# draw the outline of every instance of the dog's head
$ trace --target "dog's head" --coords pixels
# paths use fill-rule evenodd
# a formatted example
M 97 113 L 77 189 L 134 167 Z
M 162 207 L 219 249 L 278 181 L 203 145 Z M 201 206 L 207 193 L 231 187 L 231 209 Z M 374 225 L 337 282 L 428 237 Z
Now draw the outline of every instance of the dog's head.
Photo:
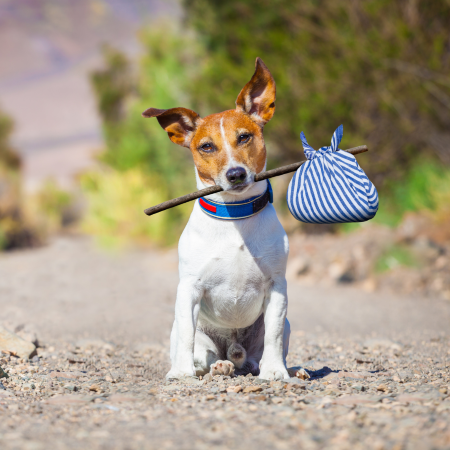
M 275 82 L 271 74 L 261 59 L 257 57 L 255 73 L 252 78 L 243 88 L 237 98 L 235 110 L 231 110 L 201 118 L 198 114 L 191 110 L 179 107 L 165 110 L 150 108 L 143 113 L 143 117 L 156 117 L 163 129 L 167 132 L 170 139 L 176 144 L 190 148 L 200 180 L 206 185 L 219 185 L 224 191 L 240 193 L 245 191 L 253 184 L 255 175 L 265 169 L 266 161 L 266 151 L 263 136 L 263 127 L 274 115 L 276 91 Z

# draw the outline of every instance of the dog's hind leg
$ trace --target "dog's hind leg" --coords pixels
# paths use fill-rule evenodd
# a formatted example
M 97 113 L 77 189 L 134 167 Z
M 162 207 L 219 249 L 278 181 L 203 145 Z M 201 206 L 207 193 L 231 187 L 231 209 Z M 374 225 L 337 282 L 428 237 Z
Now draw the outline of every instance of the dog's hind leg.
M 221 360 L 220 356 L 223 352 L 220 351 L 216 343 L 203 331 L 197 328 L 195 337 L 194 354 L 194 364 L 197 376 L 203 375 L 210 373 L 213 375 L 225 375 L 232 376 L 234 373 L 234 365 L 231 361 L 225 360 Z
M 243 345 L 247 350 L 247 358 L 242 367 L 236 369 L 236 375 L 246 375 L 251 372 L 255 376 L 259 375 L 260 371 L 260 362 L 264 349 L 264 342 L 265 328 L 263 315 L 261 315 L 254 324 L 245 331 L 245 335 L 243 338 Z M 285 322 L 283 336 L 283 360 L 286 365 L 286 358 L 288 354 L 290 334 L 291 333 L 290 324 L 286 317 Z
M 216 345 L 211 338 L 207 335 L 201 330 L 197 329 L 195 334 L 194 355 L 194 364 L 197 376 L 204 375 L 210 372 L 210 368 L 212 364 L 216 363 L 219 359 L 219 352 Z

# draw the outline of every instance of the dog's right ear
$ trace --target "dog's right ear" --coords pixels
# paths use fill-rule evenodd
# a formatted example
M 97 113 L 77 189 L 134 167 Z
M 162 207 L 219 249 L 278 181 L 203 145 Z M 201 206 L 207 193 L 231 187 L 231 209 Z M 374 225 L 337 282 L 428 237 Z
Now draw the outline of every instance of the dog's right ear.
M 172 142 L 185 147 L 189 148 L 193 136 L 198 123 L 201 119 L 199 115 L 193 111 L 182 107 L 178 107 L 165 110 L 162 109 L 150 108 L 143 112 L 142 116 L 149 118 L 152 117 L 156 117 L 160 125 L 167 133 Z

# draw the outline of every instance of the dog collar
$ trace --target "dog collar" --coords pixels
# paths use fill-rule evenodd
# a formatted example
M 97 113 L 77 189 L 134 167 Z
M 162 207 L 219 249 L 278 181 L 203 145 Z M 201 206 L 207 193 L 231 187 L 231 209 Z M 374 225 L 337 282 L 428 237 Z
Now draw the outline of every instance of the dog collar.
M 247 218 L 257 214 L 269 203 L 273 203 L 273 194 L 270 182 L 267 179 L 267 189 L 263 194 L 239 202 L 227 203 L 213 201 L 205 198 L 199 198 L 199 204 L 202 210 L 207 214 L 213 217 L 224 220 L 238 220 Z

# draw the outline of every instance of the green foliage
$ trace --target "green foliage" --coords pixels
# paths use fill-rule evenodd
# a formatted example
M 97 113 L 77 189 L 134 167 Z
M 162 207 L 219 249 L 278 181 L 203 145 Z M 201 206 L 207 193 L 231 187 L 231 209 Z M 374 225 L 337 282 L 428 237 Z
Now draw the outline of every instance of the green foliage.
M 187 219 L 192 206 L 179 207 L 146 219 L 142 211 L 147 207 L 184 194 L 195 189 L 195 179 L 189 150 L 173 144 L 155 119 L 144 119 L 141 114 L 150 107 L 165 109 L 178 106 L 190 107 L 189 87 L 196 72 L 201 65 L 201 49 L 189 33 L 178 31 L 168 23 L 148 30 L 144 30 L 140 36 L 143 47 L 143 56 L 133 78 L 128 64 L 123 57 L 115 56 L 112 60 L 106 53 L 105 68 L 93 74 L 92 78 L 98 104 L 107 108 L 123 110 L 123 114 L 103 112 L 106 149 L 100 159 L 113 170 L 88 175 L 89 182 L 85 180 L 83 184 L 89 205 L 85 229 L 101 238 L 102 243 L 110 246 L 123 245 L 127 239 L 158 242 L 163 244 L 172 243 Z M 125 93 L 123 77 L 127 76 L 132 88 Z M 131 189 L 134 195 L 128 195 L 121 189 Z M 138 179 L 144 183 L 140 189 L 137 185 Z M 109 103 L 110 98 L 121 100 Z M 107 80 L 103 85 L 101 79 Z M 116 214 L 112 208 L 117 208 Z
M 106 64 L 105 68 L 94 72 L 91 76 L 91 82 L 97 95 L 98 107 L 99 112 L 104 121 L 112 123 L 118 122 L 123 118 L 124 112 L 124 102 L 126 98 L 130 93 L 132 88 L 130 81 L 130 69 L 128 60 L 122 53 L 106 45 L 103 49 L 103 56 Z
M 162 244 L 173 244 L 178 238 L 184 224 L 184 220 L 179 221 L 180 217 L 186 218 L 190 211 L 189 205 L 183 205 L 176 210 L 172 209 L 149 218 L 145 217 L 143 210 L 168 198 L 166 185 L 156 173 L 149 177 L 138 168 L 125 171 L 109 170 L 93 172 L 85 175 L 81 180 L 82 186 L 88 198 L 88 210 L 82 225 L 84 231 L 95 236 L 101 245 L 108 248 L 122 248 L 130 242 L 137 242 L 144 245 L 150 242 L 156 242 Z
M 450 169 L 431 160 L 424 159 L 420 159 L 413 164 L 409 172 L 400 180 L 388 181 L 384 190 L 384 194 L 379 211 L 373 222 L 394 226 L 398 225 L 406 212 L 413 212 L 424 211 L 437 218 L 441 214 L 449 208 L 450 198 Z
M 47 180 L 34 195 L 29 195 L 25 202 L 27 214 L 33 216 L 36 222 L 40 222 L 40 228 L 48 234 L 60 231 L 69 222 L 72 214 L 71 211 L 74 201 L 73 195 L 66 191 L 61 189 L 54 180 Z
M 369 0 L 362 2 L 350 2 L 346 0 L 305 0 L 297 3 L 287 0 L 184 0 L 188 22 L 194 26 L 207 49 L 204 71 L 198 74 L 196 85 L 192 86 L 193 97 L 213 111 L 231 108 L 238 92 L 251 75 L 253 61 L 259 55 L 270 69 L 277 83 L 277 111 L 265 134 L 270 143 L 269 154 L 271 166 L 298 160 L 302 154 L 298 134 L 303 130 L 314 148 L 329 144 L 333 131 L 343 122 L 345 130 L 342 148 L 368 144 L 370 153 L 357 157 L 378 188 L 383 188 L 385 179 L 401 179 L 418 155 L 433 152 L 436 139 L 448 130 L 450 122 L 450 49 L 448 45 L 448 25 L 450 21 L 450 4 L 446 1 Z
M 120 209 L 136 204 L 136 211 L 195 189 L 190 152 L 172 144 L 154 119 L 143 119 L 140 114 L 149 107 L 166 108 L 182 106 L 195 110 L 202 116 L 234 107 L 234 102 L 240 90 L 251 77 L 255 58 L 260 55 L 270 69 L 277 83 L 277 112 L 265 131 L 269 152 L 269 168 L 302 159 L 303 153 L 298 134 L 303 130 L 314 148 L 329 144 L 333 132 L 341 122 L 345 129 L 342 149 L 366 143 L 371 151 L 357 158 L 380 192 L 380 209 L 375 221 L 395 225 L 406 211 L 422 209 L 437 211 L 446 204 L 450 190 L 436 161 L 450 162 L 445 147 L 449 141 L 450 109 L 450 51 L 448 44 L 448 24 L 450 20 L 450 4 L 446 1 L 369 0 L 362 2 L 336 0 L 292 2 L 288 0 L 231 0 L 227 2 L 215 0 L 184 0 L 187 26 L 195 30 L 195 34 L 167 23 L 144 30 L 141 36 L 143 56 L 138 67 L 134 69 L 123 55 L 112 49 L 105 49 L 105 67 L 92 75 L 92 82 L 103 120 L 106 149 L 100 159 L 111 169 L 102 173 L 94 184 L 85 184 L 89 204 L 90 218 L 97 217 L 97 225 L 88 228 L 99 235 L 112 232 L 116 238 L 125 232 L 156 242 L 171 242 L 186 220 L 191 207 L 177 208 L 167 213 L 163 221 L 156 217 L 135 219 L 147 224 L 138 232 L 126 228 L 122 219 L 112 217 L 100 200 L 103 196 Z M 135 187 L 136 198 L 130 199 L 113 186 L 121 179 L 144 180 L 152 190 L 152 199 Z M 358 225 L 343 226 L 348 230 Z

